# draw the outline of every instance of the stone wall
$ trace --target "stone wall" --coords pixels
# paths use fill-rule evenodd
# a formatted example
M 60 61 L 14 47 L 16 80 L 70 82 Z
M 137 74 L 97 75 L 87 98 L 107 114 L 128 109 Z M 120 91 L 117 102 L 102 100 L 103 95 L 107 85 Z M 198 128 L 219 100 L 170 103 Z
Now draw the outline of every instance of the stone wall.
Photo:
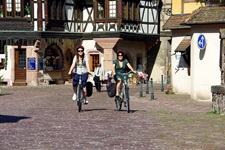
M 225 114 L 225 85 L 214 85 L 216 86 L 211 86 L 212 98 L 212 107 L 213 111 L 214 111 L 220 114 Z

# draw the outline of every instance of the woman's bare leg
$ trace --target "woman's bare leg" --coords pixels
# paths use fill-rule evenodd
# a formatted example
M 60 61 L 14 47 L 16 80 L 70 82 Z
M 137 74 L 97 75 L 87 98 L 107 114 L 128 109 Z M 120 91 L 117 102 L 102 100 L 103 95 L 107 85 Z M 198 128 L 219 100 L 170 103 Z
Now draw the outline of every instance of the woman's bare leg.
M 116 88 L 116 96 L 120 95 L 119 94 L 122 81 L 120 80 L 118 80 Z

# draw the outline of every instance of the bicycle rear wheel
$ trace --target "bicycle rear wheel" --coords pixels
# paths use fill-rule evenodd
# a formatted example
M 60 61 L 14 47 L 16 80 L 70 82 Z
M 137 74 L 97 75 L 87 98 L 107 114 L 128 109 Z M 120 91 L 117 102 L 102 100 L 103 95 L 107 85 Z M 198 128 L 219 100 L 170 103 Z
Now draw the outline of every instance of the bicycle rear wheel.
M 83 98 L 81 85 L 78 85 L 77 90 L 78 101 L 77 102 L 78 108 L 78 112 L 81 112 L 82 108 L 82 104 Z
M 127 86 L 125 86 L 125 93 L 124 93 L 126 104 L 126 109 L 129 114 L 130 111 L 130 106 L 129 99 L 130 101 L 129 92 L 129 87 Z

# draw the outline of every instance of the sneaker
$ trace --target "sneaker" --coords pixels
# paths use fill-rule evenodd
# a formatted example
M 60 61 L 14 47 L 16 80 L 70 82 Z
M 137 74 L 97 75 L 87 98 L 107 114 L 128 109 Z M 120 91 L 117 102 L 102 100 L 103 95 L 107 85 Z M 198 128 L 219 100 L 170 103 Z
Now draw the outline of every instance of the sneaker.
M 86 104 L 88 104 L 88 100 L 86 99 L 84 99 L 84 104 L 88 105 Z
M 76 92 L 75 94 L 74 92 L 72 99 L 72 100 L 76 100 L 77 98 Z

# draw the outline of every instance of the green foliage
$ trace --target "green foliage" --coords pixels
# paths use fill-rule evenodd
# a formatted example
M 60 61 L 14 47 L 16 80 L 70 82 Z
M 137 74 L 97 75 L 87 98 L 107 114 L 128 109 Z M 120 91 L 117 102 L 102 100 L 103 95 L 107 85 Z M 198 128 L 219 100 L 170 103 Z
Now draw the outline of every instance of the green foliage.
M 225 0 L 194 0 L 197 2 L 204 3 L 208 2 L 215 3 L 224 3 L 225 1 Z
M 1 75 L 0 78 L 0 86 L 4 84 L 2 83 L 3 81 L 3 75 Z
M 27 13 L 27 15 L 30 15 L 30 11 L 31 12 L 29 4 L 27 2 L 27 6 L 26 4 L 25 9 Z

